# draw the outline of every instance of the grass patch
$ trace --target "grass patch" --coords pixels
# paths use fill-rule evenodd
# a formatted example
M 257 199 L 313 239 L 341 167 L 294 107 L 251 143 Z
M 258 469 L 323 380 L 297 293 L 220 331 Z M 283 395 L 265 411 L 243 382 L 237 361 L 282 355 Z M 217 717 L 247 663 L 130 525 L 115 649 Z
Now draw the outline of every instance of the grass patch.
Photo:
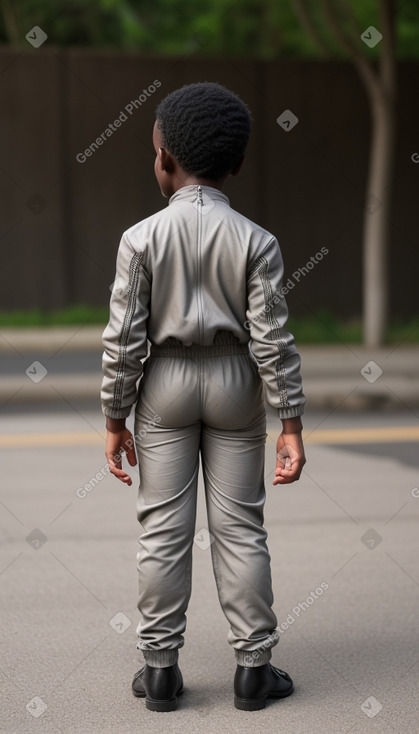
M 0 326 L 7 327 L 20 327 L 24 328 L 29 327 L 51 326 L 84 325 L 106 325 L 109 313 L 109 306 L 103 306 L 97 307 L 84 304 L 76 304 L 69 307 L 48 311 L 37 308 L 25 310 L 5 311 L 0 311 Z
M 361 319 L 343 320 L 337 318 L 329 311 L 321 308 L 315 315 L 304 317 L 290 317 L 287 326 L 295 338 L 296 344 L 335 344 L 344 343 L 361 344 L 363 339 L 362 332 L 363 332 Z M 395 344 L 399 343 L 412 344 L 419 344 L 419 316 L 415 316 L 409 319 L 393 319 L 389 324 L 385 340 L 385 344 Z
M 346 320 L 339 319 L 326 309 L 319 309 L 317 313 L 309 316 L 291 316 L 286 327 L 293 333 L 297 344 L 332 344 L 347 343 L 358 344 L 362 343 L 362 325 L 361 320 Z M 105 326 L 109 316 L 109 306 L 93 306 L 85 304 L 76 304 L 69 307 L 48 311 L 40 309 L 35 309 L 8 311 L 0 311 L 0 327 L 13 327 L 17 328 L 58 326 L 91 325 Z M 419 343 L 419 316 L 415 316 L 408 319 L 393 319 L 389 325 L 386 342 L 390 344 L 398 343 L 415 344 Z
M 321 309 L 315 314 L 308 316 L 294 316 L 290 317 L 287 324 L 287 328 L 294 336 L 297 344 L 315 344 L 358 343 L 362 343 L 362 325 L 360 320 L 356 320 L 346 321 L 337 319 L 331 312 Z

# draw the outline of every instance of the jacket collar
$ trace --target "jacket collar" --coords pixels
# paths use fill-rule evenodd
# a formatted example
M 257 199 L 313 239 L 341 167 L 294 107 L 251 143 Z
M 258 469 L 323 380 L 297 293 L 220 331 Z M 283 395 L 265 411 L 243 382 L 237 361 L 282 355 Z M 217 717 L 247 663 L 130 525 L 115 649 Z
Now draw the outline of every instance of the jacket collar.
M 198 185 L 193 184 L 185 186 L 177 190 L 169 199 L 169 205 L 176 201 L 188 201 L 192 202 L 196 199 L 198 191 Z M 213 200 L 220 200 L 225 202 L 230 205 L 229 199 L 221 190 L 205 185 L 201 185 L 202 192 Z

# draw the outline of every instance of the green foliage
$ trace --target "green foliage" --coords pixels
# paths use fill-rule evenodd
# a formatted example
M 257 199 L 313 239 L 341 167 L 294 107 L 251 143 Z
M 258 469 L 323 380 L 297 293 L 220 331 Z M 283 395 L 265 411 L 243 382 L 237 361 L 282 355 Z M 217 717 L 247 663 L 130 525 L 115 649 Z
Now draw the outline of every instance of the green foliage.
M 106 324 L 109 316 L 109 306 L 104 306 L 96 307 L 84 304 L 77 304 L 64 308 L 49 311 L 38 308 L 7 311 L 0 311 L 0 327 L 35 327 L 54 326 L 77 325 L 99 325 Z
M 358 343 L 362 343 L 362 326 L 361 319 L 357 320 L 345 321 L 335 316 L 332 312 L 324 308 L 319 310 L 311 316 L 291 316 L 288 321 L 287 328 L 295 337 L 296 343 L 301 344 L 313 344 Z
M 357 344 L 362 343 L 363 339 L 362 319 L 345 320 L 336 316 L 329 310 L 324 308 L 309 316 L 291 316 L 288 321 L 287 328 L 294 336 L 297 344 L 331 344 L 348 343 Z M 417 344 L 419 340 L 419 316 L 413 316 L 409 319 L 392 319 L 388 326 L 385 342 L 387 344 Z
M 48 311 L 37 308 L 33 309 L 10 311 L 0 311 L 0 327 L 20 328 L 31 327 L 71 326 L 95 325 L 103 327 L 107 324 L 109 313 L 109 306 L 94 306 L 86 304 L 75 304 L 66 308 L 56 309 Z M 348 321 L 338 317 L 328 309 L 324 308 L 309 316 L 291 316 L 286 326 L 293 334 L 297 344 L 317 344 L 362 343 L 362 326 L 361 319 Z M 389 325 L 386 342 L 390 344 L 419 344 L 419 316 L 414 316 L 409 319 L 394 319 Z
M 92 46 L 175 56 L 193 55 L 241 57 L 245 56 L 265 59 L 321 56 L 318 47 L 303 28 L 295 11 L 294 0 L 203 0 L 198 4 L 193 0 L 2 0 L 0 18 L 0 42 L 27 45 L 25 34 L 37 24 L 48 34 L 48 45 Z M 373 58 L 380 49 L 367 49 L 359 39 L 360 33 L 372 24 L 379 29 L 378 0 L 334 0 L 342 27 L 353 35 L 365 53 Z M 397 54 L 399 58 L 419 58 L 419 3 L 415 0 L 397 0 Z M 343 50 L 328 27 L 320 0 L 304 0 L 306 5 L 331 57 L 345 57 Z

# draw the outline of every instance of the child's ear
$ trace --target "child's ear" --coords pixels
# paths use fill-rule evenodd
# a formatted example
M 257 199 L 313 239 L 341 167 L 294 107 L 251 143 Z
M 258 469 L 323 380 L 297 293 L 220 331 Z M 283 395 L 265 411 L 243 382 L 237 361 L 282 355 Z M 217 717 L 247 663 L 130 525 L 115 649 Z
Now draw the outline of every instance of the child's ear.
M 172 156 L 164 148 L 160 147 L 158 153 L 159 158 L 161 167 L 162 170 L 168 173 L 172 173 L 174 169 L 174 164 Z
M 234 176 L 238 175 L 242 168 L 244 163 L 245 156 L 243 155 L 238 162 L 233 168 L 231 171 L 231 175 Z

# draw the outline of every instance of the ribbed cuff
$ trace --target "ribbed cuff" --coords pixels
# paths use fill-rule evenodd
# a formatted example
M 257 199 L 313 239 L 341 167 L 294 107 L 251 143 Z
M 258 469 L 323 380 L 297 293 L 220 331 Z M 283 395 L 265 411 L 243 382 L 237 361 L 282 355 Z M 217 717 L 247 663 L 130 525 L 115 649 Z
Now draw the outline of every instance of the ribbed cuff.
M 293 407 L 283 408 L 278 408 L 278 415 L 280 419 L 284 419 L 298 417 L 304 414 L 305 403 Z
M 253 651 L 239 650 L 235 649 L 235 655 L 237 664 L 249 668 L 258 667 L 264 665 L 270 661 L 272 654 L 270 647 L 269 649 L 261 651 L 257 650 Z
M 152 651 L 148 650 L 141 650 L 143 656 L 146 663 L 149 667 L 160 668 L 170 667 L 171 666 L 178 662 L 178 649 L 165 649 L 161 650 Z
M 102 402 L 101 407 L 102 412 L 105 417 L 109 417 L 115 419 L 128 418 L 131 412 L 132 406 L 127 407 L 119 409 L 113 409 Z

